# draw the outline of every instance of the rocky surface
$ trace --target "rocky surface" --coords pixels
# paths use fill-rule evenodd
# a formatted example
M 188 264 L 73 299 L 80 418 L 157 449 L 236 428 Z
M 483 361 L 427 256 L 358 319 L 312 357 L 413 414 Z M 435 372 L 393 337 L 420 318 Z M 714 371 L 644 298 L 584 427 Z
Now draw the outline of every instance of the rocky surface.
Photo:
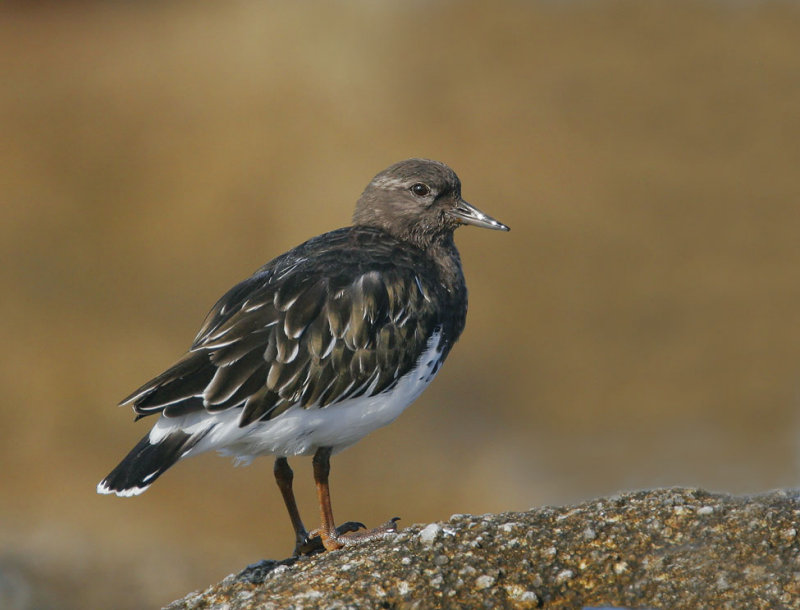
M 666 489 L 623 494 L 568 507 L 546 507 L 525 512 L 482 515 L 454 515 L 447 522 L 413 526 L 385 539 L 296 560 L 262 561 L 200 592 L 193 593 L 169 605 L 168 609 L 392 608 L 466 607 L 555 608 L 603 607 L 696 608 L 800 608 L 800 495 L 794 491 L 781 491 L 754 497 L 736 497 L 689 489 Z

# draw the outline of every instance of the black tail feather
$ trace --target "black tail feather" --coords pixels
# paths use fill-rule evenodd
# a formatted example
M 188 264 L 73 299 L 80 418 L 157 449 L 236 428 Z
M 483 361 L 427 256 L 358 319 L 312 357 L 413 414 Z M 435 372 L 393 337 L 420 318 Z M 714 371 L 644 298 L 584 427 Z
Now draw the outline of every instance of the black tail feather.
M 145 490 L 162 474 L 179 460 L 186 451 L 190 449 L 201 439 L 203 435 L 195 436 L 179 431 L 174 431 L 156 444 L 151 443 L 148 435 L 141 439 L 138 443 L 111 473 L 98 484 L 97 492 L 107 494 L 114 493 L 121 496 L 137 495 Z

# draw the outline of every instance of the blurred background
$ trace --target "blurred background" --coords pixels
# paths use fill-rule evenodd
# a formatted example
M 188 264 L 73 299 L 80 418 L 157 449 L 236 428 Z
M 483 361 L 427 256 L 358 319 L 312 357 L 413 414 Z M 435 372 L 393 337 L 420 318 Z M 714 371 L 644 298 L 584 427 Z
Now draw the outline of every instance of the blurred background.
M 215 299 L 266 261 L 311 236 L 349 223 L 355 200 L 372 175 L 397 160 L 418 155 L 446 161 L 461 175 L 465 198 L 512 227 L 509 235 L 467 228 L 456 233 L 471 294 L 467 329 L 434 384 L 398 421 L 333 459 L 332 486 L 336 518 L 376 524 L 398 514 L 407 524 L 445 519 L 451 514 L 508 511 L 572 502 L 629 489 L 677 485 L 744 494 L 800 484 L 800 5 L 787 2 L 640 2 L 172 2 L 4 3 L 0 12 L 0 278 L 3 355 L 0 375 L 0 606 L 6 608 L 156 607 L 263 558 L 286 558 L 294 542 L 268 458 L 242 469 L 210 453 L 178 465 L 144 495 L 129 499 L 95 495 L 95 486 L 151 426 L 114 404 L 181 356 Z M 296 491 L 307 525 L 318 522 L 309 459 L 294 459 Z

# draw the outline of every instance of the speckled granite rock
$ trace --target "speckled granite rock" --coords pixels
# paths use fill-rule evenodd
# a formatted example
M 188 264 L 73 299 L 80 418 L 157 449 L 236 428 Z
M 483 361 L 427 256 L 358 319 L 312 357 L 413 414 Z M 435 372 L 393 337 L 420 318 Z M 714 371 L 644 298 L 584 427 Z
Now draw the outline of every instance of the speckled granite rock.
M 172 603 L 168 609 L 403 608 L 457 607 L 567 608 L 619 606 L 661 608 L 800 608 L 800 495 L 782 491 L 755 497 L 734 497 L 690 489 L 669 489 L 630 493 L 563 508 L 546 507 L 525 512 L 484 515 L 454 515 L 448 522 L 412 526 L 389 538 L 299 560 L 263 561 L 202 591 Z

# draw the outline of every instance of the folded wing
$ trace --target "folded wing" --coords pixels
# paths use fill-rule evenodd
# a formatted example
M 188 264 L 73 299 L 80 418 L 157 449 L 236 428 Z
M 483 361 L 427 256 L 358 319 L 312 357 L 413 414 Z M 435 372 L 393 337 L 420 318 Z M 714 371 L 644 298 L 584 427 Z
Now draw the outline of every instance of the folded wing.
M 436 299 L 431 282 L 395 265 L 370 269 L 361 262 L 357 267 L 338 261 L 336 265 L 316 265 L 316 271 L 296 260 L 288 271 L 279 267 L 263 270 L 228 292 L 211 311 L 188 353 L 175 365 L 129 396 L 122 404 L 131 404 L 140 417 L 159 412 L 170 418 L 202 410 L 212 413 L 230 409 L 241 409 L 240 426 L 276 417 L 295 404 L 308 408 L 330 408 L 342 400 L 364 394 L 373 395 L 388 390 L 415 365 L 437 323 Z

